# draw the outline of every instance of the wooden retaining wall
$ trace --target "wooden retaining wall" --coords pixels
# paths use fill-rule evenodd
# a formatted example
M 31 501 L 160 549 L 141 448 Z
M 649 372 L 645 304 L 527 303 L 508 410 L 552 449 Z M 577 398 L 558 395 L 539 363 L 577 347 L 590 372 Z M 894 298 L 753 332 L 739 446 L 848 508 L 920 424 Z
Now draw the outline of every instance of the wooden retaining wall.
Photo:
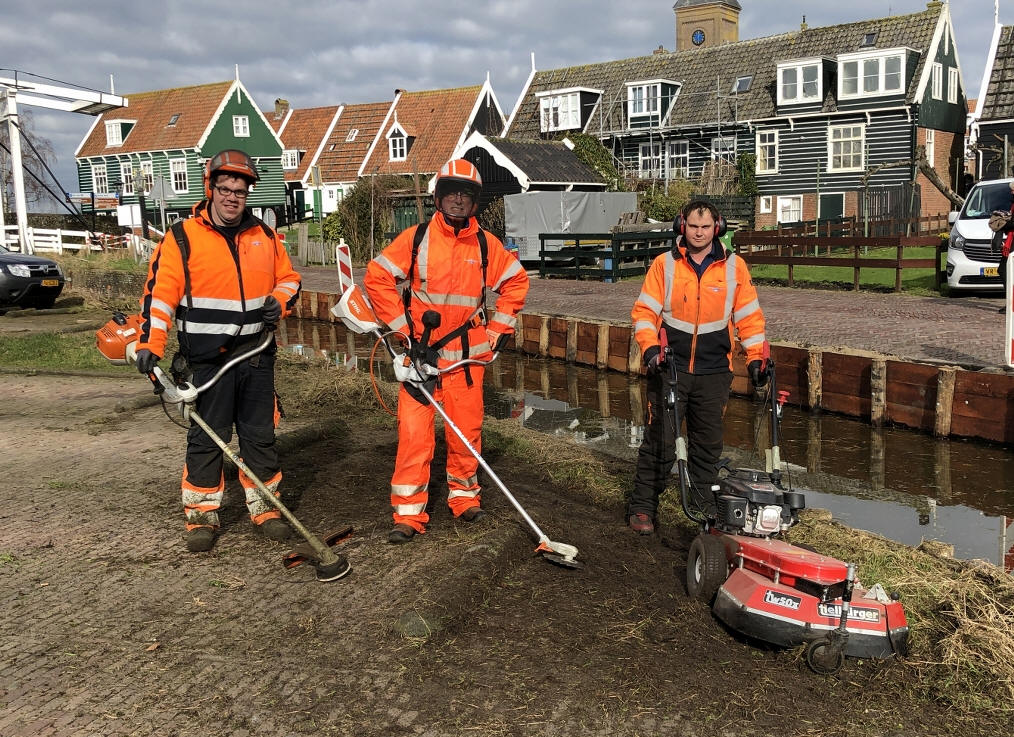
M 892 360 L 818 348 L 804 348 L 774 343 L 771 348 L 777 370 L 778 388 L 789 392 L 788 403 L 816 412 L 825 411 L 861 418 L 876 426 L 895 424 L 943 436 L 978 438 L 1003 443 L 1014 443 L 1014 375 Z M 528 354 L 623 373 L 643 373 L 640 352 L 630 325 L 530 312 L 519 314 L 519 327 L 509 348 Z M 294 313 L 297 318 L 335 322 L 329 310 L 337 301 L 337 295 L 303 291 Z M 343 351 L 347 348 L 333 326 L 320 326 L 298 341 L 320 348 Z M 735 352 L 733 392 L 742 396 L 751 394 L 742 353 Z

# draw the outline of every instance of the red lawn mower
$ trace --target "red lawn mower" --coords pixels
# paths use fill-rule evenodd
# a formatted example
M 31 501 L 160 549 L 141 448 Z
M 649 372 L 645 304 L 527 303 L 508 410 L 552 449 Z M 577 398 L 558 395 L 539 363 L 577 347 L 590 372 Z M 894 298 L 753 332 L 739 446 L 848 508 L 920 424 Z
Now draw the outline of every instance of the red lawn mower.
M 803 493 L 783 487 L 778 442 L 779 419 L 788 393 L 776 390 L 775 367 L 766 344 L 762 371 L 769 377 L 767 409 L 771 415 L 771 448 L 766 451 L 766 469 L 731 468 L 726 460 L 719 467 L 719 482 L 703 495 L 692 493 L 687 467 L 687 446 L 680 429 L 675 361 L 669 359 L 665 405 L 672 419 L 676 437 L 676 463 L 682 507 L 687 517 L 699 524 L 701 530 L 689 549 L 686 573 L 687 590 L 692 597 L 711 606 L 716 617 L 733 630 L 750 638 L 785 647 L 806 645 L 806 663 L 818 674 L 831 675 L 843 668 L 845 657 L 882 658 L 907 654 L 908 625 L 898 594 L 887 595 L 879 584 L 867 590 L 857 582 L 855 566 L 780 539 L 781 534 L 798 522 L 798 512 L 806 507 Z M 662 351 L 668 356 L 664 329 Z

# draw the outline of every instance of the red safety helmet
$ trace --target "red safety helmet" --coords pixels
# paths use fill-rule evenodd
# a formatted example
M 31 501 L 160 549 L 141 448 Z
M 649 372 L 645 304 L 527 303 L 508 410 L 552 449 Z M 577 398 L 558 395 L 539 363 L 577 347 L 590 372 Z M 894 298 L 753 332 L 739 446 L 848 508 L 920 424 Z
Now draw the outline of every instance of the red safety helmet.
M 228 149 L 220 152 L 208 160 L 205 169 L 205 192 L 207 197 L 211 198 L 211 183 L 216 175 L 225 173 L 244 178 L 251 187 L 259 180 L 259 175 L 255 164 L 252 158 L 244 152 L 236 149 Z

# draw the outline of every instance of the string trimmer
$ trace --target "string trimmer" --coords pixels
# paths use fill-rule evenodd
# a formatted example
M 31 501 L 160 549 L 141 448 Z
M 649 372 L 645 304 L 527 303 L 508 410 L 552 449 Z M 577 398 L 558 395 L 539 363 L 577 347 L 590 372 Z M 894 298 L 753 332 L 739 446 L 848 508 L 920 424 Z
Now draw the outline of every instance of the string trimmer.
M 426 311 L 422 318 L 424 329 L 417 347 L 425 350 L 412 351 L 413 345 L 410 337 L 397 333 L 408 342 L 408 351 L 400 354 L 388 340 L 394 333 L 384 333 L 365 294 L 354 284 L 346 288 L 337 304 L 332 309 L 332 314 L 341 319 L 347 328 L 359 334 L 372 334 L 385 346 L 392 360 L 396 380 L 410 384 L 421 393 L 440 415 L 444 422 L 464 445 L 536 535 L 539 543 L 535 551 L 551 562 L 567 568 L 579 568 L 584 565 L 576 559 L 578 551 L 575 546 L 550 540 L 451 419 L 439 402 L 435 401 L 427 386 L 438 376 L 469 364 L 485 366 L 493 362 L 499 354 L 495 352 L 489 360 L 466 359 L 458 361 L 442 369 L 432 365 L 421 358 L 413 360 L 410 355 L 418 354 L 423 357 L 427 352 L 431 331 L 440 325 L 440 315 L 434 311 Z
M 326 544 L 309 531 L 263 483 L 231 448 L 216 434 L 194 408 L 199 394 L 212 386 L 234 365 L 261 352 L 271 344 L 273 333 L 267 332 L 260 344 L 226 362 L 209 381 L 197 388 L 187 380 L 174 381 L 156 365 L 149 377 L 164 405 L 174 405 L 184 421 L 192 421 L 200 427 L 235 465 L 252 481 L 261 497 L 275 507 L 306 542 L 308 546 L 299 546 L 283 558 L 283 566 L 291 568 L 307 561 L 314 567 L 317 580 L 324 582 L 338 580 L 352 571 L 348 560 L 342 555 L 335 552 L 331 547 L 351 535 L 351 527 L 329 536 Z M 134 365 L 136 358 L 136 344 L 141 332 L 141 315 L 126 316 L 117 312 L 110 321 L 97 332 L 96 339 L 99 352 L 114 364 Z

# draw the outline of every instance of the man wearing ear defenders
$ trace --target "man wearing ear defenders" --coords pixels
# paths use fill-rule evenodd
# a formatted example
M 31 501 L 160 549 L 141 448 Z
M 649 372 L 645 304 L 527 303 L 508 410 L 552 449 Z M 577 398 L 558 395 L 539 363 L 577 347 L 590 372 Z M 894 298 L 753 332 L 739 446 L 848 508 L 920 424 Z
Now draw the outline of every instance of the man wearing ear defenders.
M 749 374 L 754 386 L 762 386 L 768 380 L 761 363 L 766 324 L 746 262 L 731 252 L 727 254 L 719 239 L 726 231 L 725 221 L 711 202 L 692 200 L 675 220 L 673 230 L 678 235 L 671 250 L 654 259 L 631 313 L 636 339 L 640 347 L 648 379 L 648 404 L 645 421 L 646 431 L 639 450 L 634 486 L 627 502 L 627 522 L 634 531 L 645 536 L 655 531 L 657 504 L 675 462 L 675 432 L 666 418 L 663 402 L 665 386 L 663 371 L 667 361 L 676 361 L 678 416 L 686 420 L 688 447 L 688 467 L 694 502 L 703 510 L 715 509 L 710 487 L 717 482 L 717 466 L 723 447 L 723 417 L 731 389 L 734 329 L 747 356 Z M 665 330 L 668 349 L 662 354 L 660 332 Z

